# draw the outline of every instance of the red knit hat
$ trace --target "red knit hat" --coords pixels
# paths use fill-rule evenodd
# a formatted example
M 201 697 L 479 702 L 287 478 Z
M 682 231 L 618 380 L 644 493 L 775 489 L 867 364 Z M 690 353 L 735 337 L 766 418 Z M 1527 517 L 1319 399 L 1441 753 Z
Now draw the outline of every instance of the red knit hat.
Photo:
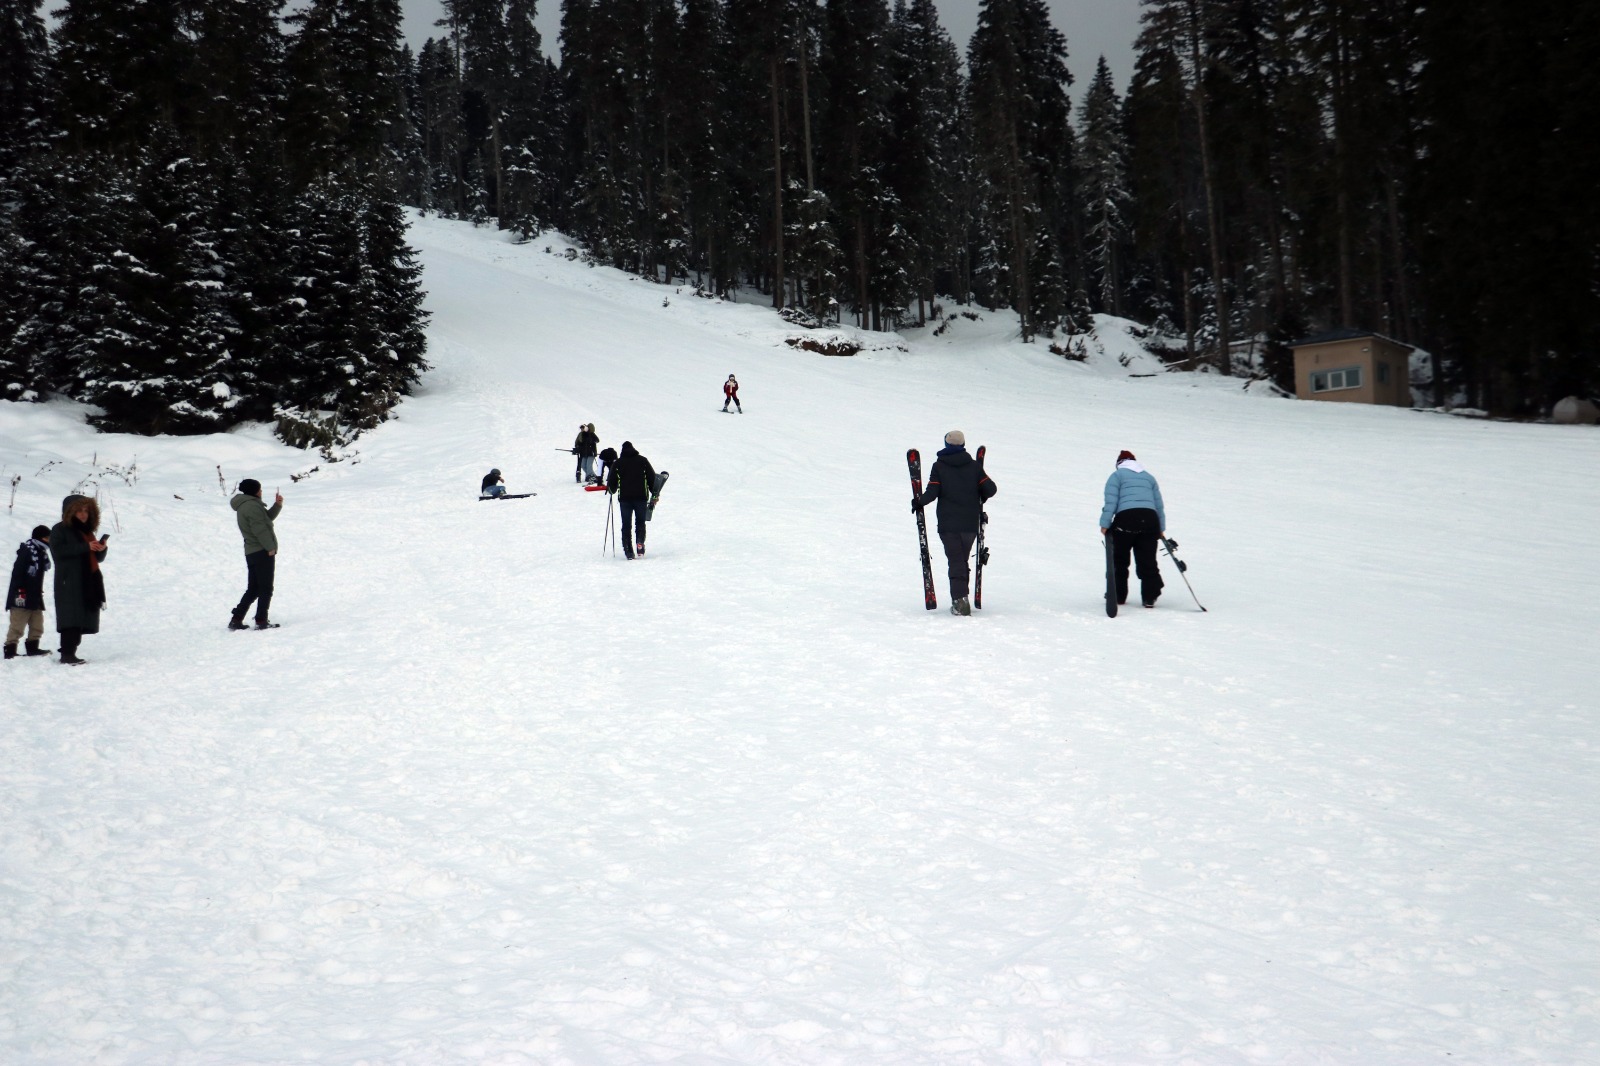
M 1119 464 L 1124 461 L 1129 460 L 1136 460 L 1136 456 L 1131 451 L 1125 450 L 1120 451 L 1116 461 Z

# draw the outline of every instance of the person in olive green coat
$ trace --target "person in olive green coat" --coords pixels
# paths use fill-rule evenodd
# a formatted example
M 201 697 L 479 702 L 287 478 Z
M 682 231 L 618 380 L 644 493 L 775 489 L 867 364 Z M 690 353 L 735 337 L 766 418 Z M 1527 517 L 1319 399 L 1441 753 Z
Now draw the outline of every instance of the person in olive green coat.
M 282 493 L 275 493 L 275 504 L 268 509 L 262 501 L 262 488 L 256 479 L 244 479 L 231 502 L 243 540 L 247 572 L 247 589 L 232 613 L 228 628 L 234 630 L 245 630 L 244 617 L 253 603 L 256 608 L 254 629 L 277 628 L 277 624 L 268 621 L 275 574 L 275 560 L 278 544 L 273 525 L 283 506 Z
M 51 531 L 48 544 L 54 563 L 54 591 L 57 630 L 60 635 L 60 663 L 75 665 L 85 662 L 76 653 L 84 634 L 98 634 L 100 612 L 105 602 L 105 585 L 99 569 L 107 551 L 106 537 L 94 538 L 100 518 L 97 502 L 90 497 L 74 494 L 64 498 L 62 520 Z

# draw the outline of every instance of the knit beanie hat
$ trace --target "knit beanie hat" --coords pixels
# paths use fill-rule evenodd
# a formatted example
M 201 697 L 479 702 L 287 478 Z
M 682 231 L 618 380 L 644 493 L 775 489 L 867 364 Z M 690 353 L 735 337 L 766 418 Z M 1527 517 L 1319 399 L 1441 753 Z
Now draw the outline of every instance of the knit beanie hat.
M 1116 461 L 1117 465 L 1126 460 L 1136 460 L 1136 456 L 1130 451 L 1124 449 L 1119 452 Z
M 261 489 L 260 483 L 255 479 L 248 478 L 241 481 L 238 487 L 238 491 L 243 494 L 253 496 L 257 494 Z
M 944 439 L 945 445 L 960 447 L 964 447 L 965 441 L 964 433 L 959 430 L 951 430 L 945 435 Z

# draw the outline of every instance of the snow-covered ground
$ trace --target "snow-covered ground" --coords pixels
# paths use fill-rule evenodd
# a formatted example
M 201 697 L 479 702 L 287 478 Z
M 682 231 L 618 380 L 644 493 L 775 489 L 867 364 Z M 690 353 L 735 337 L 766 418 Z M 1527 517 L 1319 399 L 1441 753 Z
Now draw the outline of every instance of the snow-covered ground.
M 0 526 L 6 554 L 80 483 L 97 484 L 112 533 L 104 632 L 83 642 L 84 668 L 18 658 L 0 671 L 0 1062 L 212 1064 L 969 1063 L 1592 1063 L 1600 1060 L 1600 734 L 1594 647 L 1600 630 L 1600 436 L 1590 429 L 1478 422 L 1415 412 L 1256 398 L 1218 377 L 1146 374 L 1108 321 L 1104 350 L 1077 364 L 1016 342 L 1008 314 L 916 332 L 850 359 L 796 352 L 770 309 L 708 301 L 462 225 L 423 219 L 413 231 L 427 269 L 434 371 L 393 419 L 334 466 L 275 443 L 263 428 L 205 439 L 95 436 L 74 407 L 0 405 L 0 473 L 21 478 Z M 988 449 L 995 482 L 984 610 L 968 620 L 923 610 L 904 454 L 957 426 Z M 1159 608 L 1103 617 L 1099 492 L 1119 448 L 1133 449 L 1160 480 L 1203 615 L 1173 571 Z M 629 439 L 671 476 L 642 562 L 601 554 L 607 501 L 573 485 L 570 440 L 590 420 L 607 446 Z M 284 493 L 274 633 L 225 631 L 245 570 L 226 488 L 249 475 Z M 531 500 L 477 503 L 477 480 L 492 465 Z M 738 374 L 746 413 L 720 414 L 722 379 Z

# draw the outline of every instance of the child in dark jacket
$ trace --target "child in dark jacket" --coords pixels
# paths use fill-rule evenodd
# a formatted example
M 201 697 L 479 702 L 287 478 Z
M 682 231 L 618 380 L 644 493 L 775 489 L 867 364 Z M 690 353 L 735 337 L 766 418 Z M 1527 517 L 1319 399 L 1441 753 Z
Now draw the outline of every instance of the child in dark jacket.
M 50 528 L 40 524 L 34 528 L 30 539 L 21 543 L 11 574 L 7 594 L 10 622 L 4 645 L 4 658 L 9 659 L 16 657 L 18 640 L 26 633 L 25 649 L 28 656 L 49 655 L 49 649 L 41 650 L 39 645 L 44 629 L 44 605 L 43 590 L 44 576 L 51 566 L 48 544 Z

